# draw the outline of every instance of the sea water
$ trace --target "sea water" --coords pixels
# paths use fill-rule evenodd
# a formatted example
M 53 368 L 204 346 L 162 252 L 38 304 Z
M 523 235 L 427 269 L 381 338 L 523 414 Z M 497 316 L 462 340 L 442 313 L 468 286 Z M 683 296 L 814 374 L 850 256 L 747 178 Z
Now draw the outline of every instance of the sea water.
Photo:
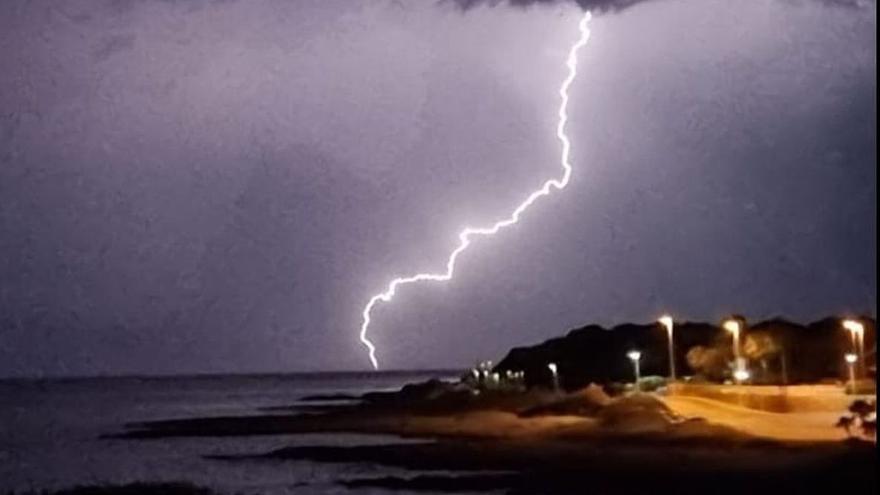
M 230 415 L 268 414 L 262 409 L 295 405 L 303 396 L 321 394 L 358 394 L 369 391 L 398 389 L 402 385 L 434 377 L 449 378 L 450 373 L 422 372 L 389 373 L 337 373 L 140 378 L 134 377 L 45 380 L 0 380 L 0 493 L 54 490 L 76 486 L 144 482 L 185 481 L 225 494 L 356 493 L 387 493 L 379 489 L 350 490 L 339 484 L 341 480 L 388 475 L 411 476 L 412 472 L 363 464 L 323 464 L 306 461 L 266 460 L 223 461 L 205 458 L 211 455 L 259 454 L 287 446 L 325 445 L 348 446 L 406 441 L 392 436 L 341 434 L 281 435 L 246 437 L 127 440 L 100 438 L 104 435 L 122 432 L 126 423 L 153 420 Z

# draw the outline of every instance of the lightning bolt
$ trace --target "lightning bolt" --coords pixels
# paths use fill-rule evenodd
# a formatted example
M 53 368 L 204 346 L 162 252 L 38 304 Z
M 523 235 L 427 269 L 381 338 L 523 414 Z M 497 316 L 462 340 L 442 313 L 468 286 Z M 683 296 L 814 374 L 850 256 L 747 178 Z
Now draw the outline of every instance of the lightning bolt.
M 558 112 L 558 122 L 556 134 L 562 146 L 560 162 L 563 170 L 562 178 L 548 180 L 514 209 L 510 216 L 497 222 L 493 226 L 476 228 L 468 227 L 458 234 L 459 244 L 450 254 L 446 263 L 446 271 L 441 273 L 419 273 L 411 276 L 394 278 L 388 285 L 385 291 L 371 297 L 363 309 L 361 326 L 359 336 L 361 342 L 368 350 L 370 360 L 374 369 L 378 369 L 375 346 L 367 336 L 373 310 L 379 302 L 390 302 L 401 285 L 427 281 L 440 282 L 447 281 L 453 278 L 458 257 L 472 244 L 472 237 L 481 236 L 491 236 L 503 229 L 517 223 L 524 212 L 540 198 L 549 195 L 553 189 L 561 190 L 568 185 L 572 171 L 569 159 L 571 144 L 565 133 L 565 128 L 568 118 L 567 110 L 569 99 L 568 91 L 577 74 L 577 55 L 579 50 L 587 44 L 590 34 L 588 24 L 591 19 L 591 12 L 586 12 L 578 24 L 580 35 L 578 39 L 570 48 L 565 64 L 569 70 L 568 76 L 563 80 L 559 90 L 561 101 Z

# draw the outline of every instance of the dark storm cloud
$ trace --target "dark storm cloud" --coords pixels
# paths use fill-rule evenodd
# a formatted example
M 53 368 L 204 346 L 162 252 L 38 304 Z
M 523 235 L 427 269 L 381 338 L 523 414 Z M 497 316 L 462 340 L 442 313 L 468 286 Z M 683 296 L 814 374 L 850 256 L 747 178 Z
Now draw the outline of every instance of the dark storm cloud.
M 513 7 L 528 7 L 538 5 L 569 4 L 577 4 L 580 8 L 594 12 L 620 11 L 637 4 L 655 0 L 446 0 L 458 5 L 462 9 L 467 10 L 481 6 L 492 6 L 505 5 Z
M 663 0 L 445 0 L 455 4 L 464 10 L 469 10 L 481 6 L 492 6 L 505 5 L 513 7 L 525 7 L 560 4 L 577 4 L 581 9 L 595 13 L 619 12 L 638 4 Z M 856 8 L 864 8 L 876 0 L 811 0 L 834 6 Z
M 132 34 L 113 34 L 105 37 L 99 41 L 97 46 L 94 51 L 96 61 L 102 61 L 116 54 L 133 48 L 136 36 Z
M 525 8 L 542 2 L 385 2 L 338 0 L 159 1 L 7 0 L 0 10 L 0 375 L 146 373 L 359 368 L 369 366 L 356 335 L 364 302 L 393 276 L 441 267 L 460 227 L 501 218 L 542 180 L 558 172 L 559 148 L 554 133 L 565 51 L 576 35 L 577 5 L 559 0 L 550 8 Z M 731 310 L 759 318 L 783 314 L 801 321 L 837 312 L 871 312 L 876 302 L 876 65 L 874 12 L 825 7 L 817 0 L 648 0 L 580 3 L 613 14 L 597 18 L 572 91 L 570 130 L 575 173 L 566 192 L 549 197 L 502 236 L 480 242 L 462 258 L 454 283 L 409 288 L 377 311 L 373 334 L 386 368 L 467 365 L 593 320 L 604 324 L 653 319 L 660 310 L 709 321 Z

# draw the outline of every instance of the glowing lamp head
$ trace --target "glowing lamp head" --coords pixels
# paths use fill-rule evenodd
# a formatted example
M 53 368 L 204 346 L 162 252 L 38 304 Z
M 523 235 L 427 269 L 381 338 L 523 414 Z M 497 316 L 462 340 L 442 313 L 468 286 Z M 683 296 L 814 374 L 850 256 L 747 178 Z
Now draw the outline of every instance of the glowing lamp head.
M 733 375 L 736 381 L 741 382 L 748 380 L 750 377 L 750 372 L 747 370 L 743 369 L 739 369 L 735 371 L 734 371 Z
M 554 363 L 549 363 L 547 366 L 554 375 L 557 374 L 558 369 L 556 364 Z
M 641 356 L 641 352 L 637 350 L 632 350 L 627 353 L 627 357 L 631 360 L 635 362 L 635 361 L 639 361 Z
M 741 327 L 739 321 L 731 319 L 727 320 L 723 323 L 723 328 L 727 331 L 735 334 L 739 332 Z
M 857 355 L 853 353 L 848 353 L 843 357 L 845 357 L 845 361 L 849 364 L 854 364 L 857 360 Z
M 848 330 L 854 334 L 862 334 L 864 331 L 864 326 L 859 322 L 855 320 L 844 320 L 842 323 L 843 327 Z
M 664 326 L 667 330 L 671 332 L 673 327 L 673 318 L 669 315 L 662 315 L 658 320 L 659 323 Z

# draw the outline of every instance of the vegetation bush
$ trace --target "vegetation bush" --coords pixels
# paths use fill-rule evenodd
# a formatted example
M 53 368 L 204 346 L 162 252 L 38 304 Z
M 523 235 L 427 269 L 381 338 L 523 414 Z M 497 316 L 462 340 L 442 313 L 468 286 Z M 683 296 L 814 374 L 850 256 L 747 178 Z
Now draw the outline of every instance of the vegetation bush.
M 839 427 L 844 429 L 849 437 L 858 437 L 853 431 L 857 426 L 862 436 L 866 438 L 876 440 L 876 400 L 870 400 L 868 401 L 860 399 L 853 402 L 848 409 L 849 414 L 841 416 L 835 426 Z

